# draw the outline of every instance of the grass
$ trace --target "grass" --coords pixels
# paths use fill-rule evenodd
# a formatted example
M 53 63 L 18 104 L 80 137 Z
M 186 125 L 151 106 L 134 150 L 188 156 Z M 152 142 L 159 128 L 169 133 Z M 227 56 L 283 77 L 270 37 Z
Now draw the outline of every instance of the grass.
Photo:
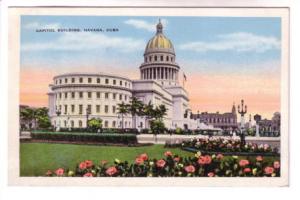
M 170 151 L 174 154 L 177 154 L 182 157 L 194 156 L 194 153 L 184 151 L 178 148 L 164 148 L 164 145 L 157 145 L 138 147 L 105 146 L 89 145 L 61 144 L 41 143 L 20 143 L 20 176 L 44 176 L 47 170 L 54 170 L 60 167 L 74 169 L 79 162 L 86 160 L 91 160 L 97 164 L 103 160 L 107 160 L 111 165 L 116 157 L 122 161 L 134 162 L 136 156 L 143 153 L 147 153 L 150 158 L 163 158 L 164 151 Z M 281 158 L 274 156 L 276 157 L 264 157 L 265 161 L 271 163 L 275 160 L 279 160 Z M 239 159 L 250 159 L 255 160 L 255 157 L 247 156 L 239 156 Z M 225 156 L 226 159 L 232 156 Z
M 105 146 L 87 145 L 59 144 L 35 143 L 21 143 L 20 148 L 20 176 L 43 176 L 48 169 L 54 170 L 60 167 L 66 168 L 70 167 L 70 168 L 74 169 L 77 164 L 82 161 L 87 160 L 91 160 L 95 163 L 98 163 L 102 160 L 106 160 L 110 163 L 113 163 L 114 159 L 117 158 L 123 161 L 125 160 L 132 162 L 135 160 L 136 156 L 142 153 L 147 153 L 150 158 L 160 158 L 164 157 L 164 152 L 169 150 L 176 154 L 183 157 L 188 156 L 194 155 L 194 153 L 187 152 L 180 149 L 174 148 L 166 148 L 162 145 L 157 145 L 138 147 Z

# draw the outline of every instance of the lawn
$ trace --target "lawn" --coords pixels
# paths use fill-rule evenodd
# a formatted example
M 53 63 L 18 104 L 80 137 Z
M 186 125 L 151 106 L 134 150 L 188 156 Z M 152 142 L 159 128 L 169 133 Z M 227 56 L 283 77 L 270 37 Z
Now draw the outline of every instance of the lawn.
M 70 168 L 74 169 L 76 165 L 80 162 L 88 159 L 93 161 L 94 163 L 98 163 L 102 160 L 108 160 L 111 164 L 116 157 L 121 160 L 134 161 L 137 155 L 144 153 L 148 154 L 150 158 L 160 158 L 164 157 L 164 152 L 169 150 L 176 154 L 183 157 L 188 156 L 194 155 L 193 153 L 187 152 L 180 149 L 174 148 L 166 148 L 162 145 L 156 145 L 140 147 L 131 147 L 109 146 L 84 145 L 62 144 L 34 143 L 21 143 L 20 150 L 20 176 L 43 176 L 48 169 L 54 170 L 60 167 L 66 168 L 70 167 Z

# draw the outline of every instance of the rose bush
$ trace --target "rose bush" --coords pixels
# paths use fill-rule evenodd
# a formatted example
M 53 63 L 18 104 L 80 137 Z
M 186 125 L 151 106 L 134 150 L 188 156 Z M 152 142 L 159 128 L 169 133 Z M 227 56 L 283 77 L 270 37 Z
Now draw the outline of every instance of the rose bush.
M 258 153 L 278 153 L 278 149 L 277 148 L 273 148 L 267 144 L 264 144 L 258 145 L 254 143 L 248 143 L 244 145 L 242 145 L 240 140 L 217 138 L 211 137 L 213 138 L 204 138 L 194 139 L 187 141 L 183 141 L 181 144 L 182 147 L 188 147 L 196 149 L 200 151 L 211 152 L 239 152 Z
M 75 170 L 59 168 L 53 171 L 49 170 L 44 174 L 47 176 L 84 177 L 261 177 L 265 176 L 270 177 L 276 177 L 280 176 L 280 162 L 276 160 L 274 162 L 267 161 L 261 156 L 251 159 L 245 158 L 241 159 L 237 156 L 224 157 L 222 154 L 214 155 L 202 155 L 201 152 L 196 153 L 194 157 L 179 157 L 178 155 L 174 155 L 170 152 L 166 152 L 163 158 L 158 159 L 154 158 L 154 159 L 149 158 L 147 154 L 142 154 L 136 157 L 135 161 L 131 165 L 126 161 L 122 161 L 118 159 L 115 160 L 113 165 L 109 165 L 107 161 L 101 161 L 98 165 L 89 160 L 78 163 Z

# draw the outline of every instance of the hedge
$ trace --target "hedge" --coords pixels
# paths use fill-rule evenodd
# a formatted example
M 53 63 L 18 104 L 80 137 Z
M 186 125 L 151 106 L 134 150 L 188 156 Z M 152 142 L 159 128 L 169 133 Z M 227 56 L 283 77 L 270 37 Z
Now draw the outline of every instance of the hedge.
M 137 142 L 137 138 L 135 134 L 111 134 L 91 133 L 69 133 L 63 132 L 65 133 L 57 132 L 32 132 L 31 135 L 32 139 L 39 140 L 61 141 L 76 142 L 92 142 L 107 143 L 128 144 L 136 144 Z

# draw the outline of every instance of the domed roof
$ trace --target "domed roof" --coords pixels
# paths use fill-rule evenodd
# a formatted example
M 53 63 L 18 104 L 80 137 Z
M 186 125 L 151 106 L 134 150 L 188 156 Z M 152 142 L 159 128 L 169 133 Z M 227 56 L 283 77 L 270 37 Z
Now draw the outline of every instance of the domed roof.
M 160 20 L 156 27 L 157 29 L 156 35 L 148 41 L 147 46 L 146 44 L 145 54 L 150 53 L 152 53 L 158 51 L 162 51 L 171 53 L 175 54 L 174 48 L 172 43 L 171 42 L 162 32 L 163 26 Z

